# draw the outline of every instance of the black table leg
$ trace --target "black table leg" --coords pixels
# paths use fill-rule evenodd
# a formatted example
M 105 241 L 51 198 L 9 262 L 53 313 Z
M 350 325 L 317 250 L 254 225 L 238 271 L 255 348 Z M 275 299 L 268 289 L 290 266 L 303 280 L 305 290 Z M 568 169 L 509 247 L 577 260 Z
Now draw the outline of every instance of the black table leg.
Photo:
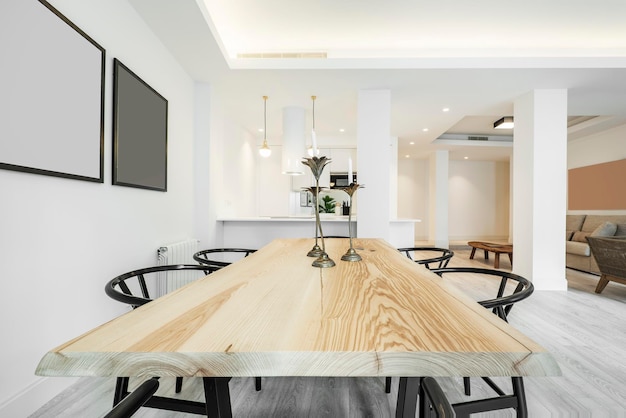
M 419 377 L 400 377 L 399 384 L 397 401 L 396 412 L 396 418 L 415 418 L 417 407 L 417 400 L 421 378 Z
M 208 417 L 225 418 L 231 418 L 232 416 L 229 389 L 228 384 L 231 378 L 218 378 L 204 377 L 203 382 L 205 391 L 206 411 Z

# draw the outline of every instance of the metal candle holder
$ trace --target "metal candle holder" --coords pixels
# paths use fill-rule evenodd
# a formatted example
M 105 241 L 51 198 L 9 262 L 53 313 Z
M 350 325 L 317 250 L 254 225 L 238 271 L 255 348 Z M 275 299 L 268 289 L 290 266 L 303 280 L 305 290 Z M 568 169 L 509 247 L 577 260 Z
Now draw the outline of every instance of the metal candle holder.
M 353 206 L 352 202 L 353 194 L 360 188 L 364 187 L 364 185 L 360 185 L 356 183 L 351 183 L 349 187 L 343 188 L 344 191 L 348 194 L 349 198 L 348 218 L 349 240 L 350 247 L 346 253 L 341 257 L 341 260 L 346 261 L 360 261 L 362 260 L 361 256 L 357 253 L 353 247 L 353 228 L 351 220 L 352 206 Z
M 325 268 L 335 266 L 335 262 L 331 259 L 325 251 L 325 244 L 319 214 L 319 178 L 320 178 L 324 168 L 331 160 L 324 156 L 318 157 L 314 156 L 311 158 L 304 158 L 302 162 L 303 164 L 308 166 L 311 170 L 316 182 L 313 192 L 315 193 L 315 210 L 316 232 L 315 231 L 316 240 L 315 245 L 307 255 L 313 257 L 318 257 L 312 264 L 315 267 Z M 318 230 L 321 243 L 321 249 L 318 245 L 317 239 L 318 235 Z

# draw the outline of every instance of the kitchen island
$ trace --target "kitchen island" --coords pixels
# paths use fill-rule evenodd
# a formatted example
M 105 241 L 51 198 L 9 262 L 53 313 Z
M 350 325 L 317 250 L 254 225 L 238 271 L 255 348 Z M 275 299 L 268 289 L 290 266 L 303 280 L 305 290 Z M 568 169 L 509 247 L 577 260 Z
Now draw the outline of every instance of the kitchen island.
M 217 220 L 218 226 L 218 245 L 227 248 L 235 247 L 250 248 L 259 248 L 278 238 L 305 238 L 314 237 L 315 231 L 315 216 L 267 216 L 265 217 L 255 217 L 221 218 Z M 414 224 L 421 220 L 413 219 L 390 220 L 390 235 L 387 240 L 396 247 L 414 246 Z M 326 215 L 322 214 L 321 219 L 324 236 L 348 236 L 348 216 Z M 358 222 L 357 217 L 353 215 L 352 219 L 354 230 L 358 237 Z

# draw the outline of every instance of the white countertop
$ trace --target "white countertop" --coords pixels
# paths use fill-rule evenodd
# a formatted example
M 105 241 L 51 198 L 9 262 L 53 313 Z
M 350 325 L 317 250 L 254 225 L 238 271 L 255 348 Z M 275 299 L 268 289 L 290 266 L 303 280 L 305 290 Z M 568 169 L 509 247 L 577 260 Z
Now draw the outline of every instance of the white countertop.
M 262 216 L 260 217 L 248 217 L 226 218 L 220 218 L 216 221 L 227 222 L 315 222 L 315 216 Z M 348 216 L 340 216 L 332 215 L 330 216 L 321 216 L 320 219 L 323 222 L 348 222 Z M 352 216 L 352 222 L 356 221 L 356 217 Z
M 262 216 L 260 217 L 247 217 L 225 218 L 220 218 L 216 221 L 225 222 L 315 222 L 315 216 Z M 334 215 L 326 216 L 322 215 L 319 219 L 323 222 L 348 222 L 348 216 L 338 216 Z M 396 223 L 410 223 L 421 222 L 421 219 L 394 219 L 389 222 Z M 353 222 L 357 220 L 357 216 L 352 216 L 352 220 Z

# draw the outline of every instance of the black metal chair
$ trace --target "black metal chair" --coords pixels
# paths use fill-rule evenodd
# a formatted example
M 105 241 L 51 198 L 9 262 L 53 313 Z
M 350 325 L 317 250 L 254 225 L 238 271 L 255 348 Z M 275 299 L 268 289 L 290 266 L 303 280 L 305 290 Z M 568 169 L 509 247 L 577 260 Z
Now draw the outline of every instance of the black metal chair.
M 227 266 L 231 264 L 239 258 L 243 258 L 255 252 L 257 249 L 231 248 L 215 248 L 198 251 L 193 256 L 194 260 L 200 264 L 221 267 Z
M 450 260 L 454 256 L 454 252 L 448 249 L 435 247 L 409 247 L 407 248 L 399 248 L 397 251 L 404 252 L 407 257 L 417 263 L 425 266 L 426 268 L 431 269 L 431 264 L 436 264 L 436 268 L 446 268 Z M 433 254 L 433 256 L 426 258 L 418 258 L 416 252 L 422 253 L 424 252 Z
M 457 416 L 454 410 L 437 381 L 431 377 L 426 377 L 421 379 L 419 390 L 419 417 L 430 418 L 452 418 Z
M 508 316 L 514 304 L 527 298 L 534 292 L 534 285 L 524 277 L 505 271 L 489 269 L 468 267 L 454 267 L 450 268 L 434 269 L 430 270 L 441 277 L 447 274 L 468 274 L 485 275 L 499 278 L 498 290 L 495 298 L 479 301 L 478 303 L 491 311 L 503 320 L 508 322 Z M 455 411 L 460 415 L 463 411 L 463 415 L 487 410 L 513 408 L 518 411 L 518 416 L 524 416 L 527 412 L 525 396 L 522 377 L 512 377 L 513 395 L 506 395 L 490 377 L 481 377 L 499 396 L 488 400 L 476 401 L 454 404 Z M 469 377 L 464 377 L 464 386 L 465 394 L 469 396 L 471 394 Z M 473 409 L 485 407 L 493 409 Z
M 135 270 L 116 277 L 108 282 L 105 287 L 105 291 L 108 296 L 115 300 L 129 305 L 134 309 L 153 301 L 148 288 L 148 280 L 157 280 L 159 273 L 168 272 L 197 271 L 199 279 L 221 268 L 217 266 L 177 264 L 179 265 L 167 265 L 151 267 Z M 215 407 L 215 395 L 224 398 L 229 398 L 228 385 L 229 378 L 203 378 L 204 382 L 206 403 L 196 402 L 172 398 L 153 396 L 147 398 L 144 405 L 155 408 L 199 414 L 204 415 L 209 410 Z M 129 395 L 128 389 L 129 377 L 117 377 L 113 404 L 116 405 Z M 177 377 L 175 391 L 179 393 L 182 387 L 182 377 Z
M 126 418 L 130 417 L 149 401 L 157 390 L 159 386 L 158 377 L 154 377 L 144 382 L 131 393 L 113 407 L 114 408 L 105 415 L 104 418 Z

